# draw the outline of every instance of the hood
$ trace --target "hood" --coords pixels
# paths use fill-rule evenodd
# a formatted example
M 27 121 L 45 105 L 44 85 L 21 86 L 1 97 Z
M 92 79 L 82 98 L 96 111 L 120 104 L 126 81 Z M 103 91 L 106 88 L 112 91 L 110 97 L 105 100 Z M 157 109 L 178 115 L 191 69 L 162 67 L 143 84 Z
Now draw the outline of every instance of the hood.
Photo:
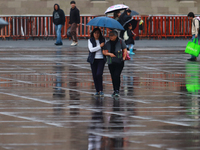
M 61 7 L 57 4 L 54 4 L 54 11 L 58 11 L 60 8 Z M 58 7 L 58 10 L 55 10 L 55 5 L 59 6 Z

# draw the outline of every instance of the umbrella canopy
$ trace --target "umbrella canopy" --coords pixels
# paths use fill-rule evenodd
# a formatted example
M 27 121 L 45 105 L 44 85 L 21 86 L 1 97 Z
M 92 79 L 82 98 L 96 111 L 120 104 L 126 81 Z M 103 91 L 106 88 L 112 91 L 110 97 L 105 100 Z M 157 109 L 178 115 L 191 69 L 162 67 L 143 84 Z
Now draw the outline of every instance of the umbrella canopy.
M 9 24 L 7 23 L 9 22 L 7 22 L 1 18 L 0 19 L 0 29 Z
M 125 30 L 124 29 L 120 23 L 116 20 L 108 17 L 97 17 L 93 19 L 89 21 L 90 22 L 86 24 L 88 25 L 100 27 L 103 27 L 113 29 Z
M 123 4 L 118 4 L 116 5 L 110 6 L 105 12 L 105 14 L 115 12 L 113 11 L 118 11 L 123 10 L 129 8 L 129 7 Z
M 131 10 L 131 16 L 139 15 L 139 13 L 133 10 Z M 121 15 L 125 13 L 123 11 L 123 13 Z
M 136 28 L 138 21 L 134 19 L 132 19 L 128 20 L 127 22 L 125 22 L 123 26 L 126 31 L 128 29 L 128 25 L 131 24 L 132 26 L 132 30 L 134 30 Z
M 139 15 L 139 13 L 133 10 L 131 10 L 131 16 Z

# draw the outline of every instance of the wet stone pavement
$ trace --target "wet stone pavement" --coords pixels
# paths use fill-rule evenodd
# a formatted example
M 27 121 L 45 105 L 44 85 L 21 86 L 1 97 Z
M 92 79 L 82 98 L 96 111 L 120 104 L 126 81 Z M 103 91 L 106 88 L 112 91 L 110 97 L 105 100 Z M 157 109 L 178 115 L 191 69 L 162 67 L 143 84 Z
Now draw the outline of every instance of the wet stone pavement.
M 14 47 L 0 48 L 0 150 L 130 150 L 199 150 L 200 146 L 199 91 L 200 87 L 199 82 L 199 62 L 187 62 L 186 60 L 189 56 L 181 50 L 137 50 L 131 61 L 127 61 L 121 77 L 122 80 L 120 97 L 115 99 L 111 98 L 112 90 L 111 78 L 106 64 L 104 74 L 104 90 L 105 96 L 102 98 L 92 96 L 95 92 L 90 67 L 86 60 L 88 52 L 87 48 L 75 47 L 54 47 L 38 48 Z

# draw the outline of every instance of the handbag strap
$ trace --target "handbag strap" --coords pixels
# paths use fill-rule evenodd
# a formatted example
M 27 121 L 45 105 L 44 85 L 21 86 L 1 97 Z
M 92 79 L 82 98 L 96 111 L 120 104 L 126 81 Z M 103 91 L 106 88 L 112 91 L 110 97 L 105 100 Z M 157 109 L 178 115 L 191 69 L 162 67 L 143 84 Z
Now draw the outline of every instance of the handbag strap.
M 122 41 L 123 40 L 119 39 L 120 41 L 122 51 L 123 50 L 122 47 Z

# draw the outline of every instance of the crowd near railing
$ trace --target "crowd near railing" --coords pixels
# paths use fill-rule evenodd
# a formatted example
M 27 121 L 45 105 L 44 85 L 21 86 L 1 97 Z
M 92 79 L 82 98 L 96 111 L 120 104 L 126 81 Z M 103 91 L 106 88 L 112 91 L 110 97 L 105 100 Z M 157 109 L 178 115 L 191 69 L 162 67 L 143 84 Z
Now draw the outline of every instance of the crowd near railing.
M 135 32 L 140 39 L 148 39 L 155 38 L 153 39 L 172 38 L 187 38 L 191 37 L 191 22 L 187 16 L 155 16 L 149 15 L 151 16 L 134 16 L 133 18 L 137 20 L 143 20 L 142 29 L 143 30 L 139 30 L 139 23 L 137 27 L 136 26 Z M 3 19 L 7 21 L 9 25 L 3 28 L 0 33 L 0 38 L 5 39 L 10 39 L 10 38 L 15 40 L 20 39 L 30 39 L 28 38 L 35 39 L 35 38 L 44 39 L 55 38 L 55 28 L 52 20 L 52 16 L 0 16 Z M 89 26 L 85 25 L 92 19 L 97 16 L 81 16 L 80 22 L 81 22 L 79 27 L 77 30 L 79 38 L 86 38 L 90 37 L 90 33 L 94 27 Z M 62 30 L 62 39 L 67 38 L 67 30 L 69 26 L 68 21 L 69 23 L 69 16 L 66 16 L 66 22 Z M 101 28 L 105 37 L 108 37 L 109 29 L 105 28 Z

